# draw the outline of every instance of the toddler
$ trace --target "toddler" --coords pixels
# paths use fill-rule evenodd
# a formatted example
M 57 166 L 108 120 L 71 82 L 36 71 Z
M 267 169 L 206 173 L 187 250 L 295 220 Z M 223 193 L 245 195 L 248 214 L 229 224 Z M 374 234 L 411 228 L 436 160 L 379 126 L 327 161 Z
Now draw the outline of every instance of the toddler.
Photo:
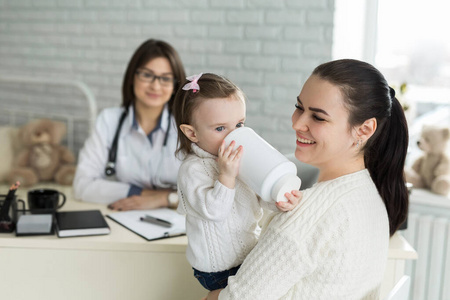
M 235 141 L 226 148 L 224 138 L 235 129 L 244 126 L 246 115 L 246 107 L 244 94 L 240 89 L 226 78 L 208 73 L 188 77 L 189 82 L 176 93 L 173 110 L 178 130 L 178 152 L 186 156 L 179 170 L 177 181 L 179 200 L 178 212 L 186 216 L 186 227 L 188 239 L 187 258 L 194 270 L 194 275 L 206 289 L 213 290 L 226 287 L 229 277 L 235 274 L 246 256 L 256 244 L 260 231 L 258 223 L 263 214 L 263 208 L 275 211 L 291 211 L 299 202 L 301 193 L 297 190 L 285 194 L 288 202 L 268 203 L 263 201 L 244 183 L 237 178 L 241 156 L 244 150 L 241 145 L 234 151 Z

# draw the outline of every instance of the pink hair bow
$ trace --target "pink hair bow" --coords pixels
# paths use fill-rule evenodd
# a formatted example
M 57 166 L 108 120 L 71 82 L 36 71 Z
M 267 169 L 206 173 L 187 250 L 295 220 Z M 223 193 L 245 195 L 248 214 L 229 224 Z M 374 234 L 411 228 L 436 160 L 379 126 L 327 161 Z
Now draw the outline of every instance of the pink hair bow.
M 199 80 L 203 73 L 201 73 L 197 75 L 193 75 L 186 78 L 187 80 L 192 81 L 184 85 L 182 89 L 185 90 L 190 90 L 192 89 L 194 93 L 201 89 L 200 88 L 198 84 L 198 80 Z

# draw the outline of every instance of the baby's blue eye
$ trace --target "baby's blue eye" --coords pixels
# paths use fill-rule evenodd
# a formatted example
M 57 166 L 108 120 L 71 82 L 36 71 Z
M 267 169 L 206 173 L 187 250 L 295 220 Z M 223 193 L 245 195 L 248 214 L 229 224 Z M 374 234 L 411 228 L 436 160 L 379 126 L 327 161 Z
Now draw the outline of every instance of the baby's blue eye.
M 224 126 L 219 126 L 221 127 L 217 127 L 215 130 L 219 132 L 223 131 L 225 129 Z
M 244 127 L 244 123 L 242 122 L 241 122 L 237 124 L 236 127 L 237 128 Z

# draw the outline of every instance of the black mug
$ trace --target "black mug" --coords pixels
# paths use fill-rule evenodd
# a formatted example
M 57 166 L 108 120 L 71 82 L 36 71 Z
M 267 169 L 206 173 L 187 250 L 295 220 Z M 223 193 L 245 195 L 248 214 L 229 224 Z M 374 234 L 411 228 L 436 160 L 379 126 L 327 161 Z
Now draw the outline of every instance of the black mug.
M 42 213 L 49 212 L 53 212 L 62 207 L 66 203 L 66 198 L 65 194 L 56 190 L 50 189 L 36 189 L 28 191 L 28 206 L 29 210 L 33 213 L 37 213 L 42 212 Z M 62 196 L 62 201 L 59 205 L 60 196 Z

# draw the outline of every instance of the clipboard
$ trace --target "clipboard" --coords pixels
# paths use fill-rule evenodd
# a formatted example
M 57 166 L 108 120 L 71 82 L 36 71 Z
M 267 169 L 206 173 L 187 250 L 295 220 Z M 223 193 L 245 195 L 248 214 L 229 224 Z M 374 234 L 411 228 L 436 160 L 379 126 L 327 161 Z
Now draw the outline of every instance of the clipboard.
M 145 239 L 149 241 L 167 238 L 184 235 L 186 234 L 185 216 L 177 213 L 175 210 L 167 208 L 158 208 L 160 209 L 146 210 L 136 210 L 110 213 L 105 216 Z M 172 227 L 168 228 L 154 224 L 141 221 L 140 218 L 146 215 L 148 215 L 168 221 L 173 224 Z

